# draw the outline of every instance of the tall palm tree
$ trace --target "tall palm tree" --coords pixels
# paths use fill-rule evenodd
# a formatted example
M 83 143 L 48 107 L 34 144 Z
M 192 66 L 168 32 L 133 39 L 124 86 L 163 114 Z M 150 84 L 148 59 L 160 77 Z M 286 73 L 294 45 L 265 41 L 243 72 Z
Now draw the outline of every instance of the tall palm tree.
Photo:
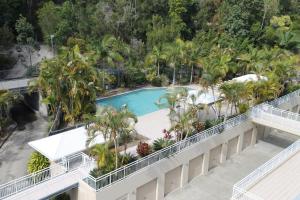
M 198 67 L 201 66 L 200 56 L 199 52 L 199 48 L 191 41 L 187 41 L 185 44 L 185 49 L 187 57 L 186 61 L 186 65 L 190 67 L 191 71 L 190 76 L 190 85 L 193 81 L 194 67 Z
M 152 50 L 146 57 L 145 61 L 146 65 L 155 65 L 157 69 L 157 76 L 160 76 L 160 63 L 164 60 L 166 59 L 165 53 L 164 55 L 162 49 L 156 46 L 154 46 Z
M 121 134 L 126 133 L 132 133 L 136 130 L 134 130 L 134 125 L 137 121 L 137 120 L 136 116 L 125 108 L 118 110 L 112 107 L 106 107 L 104 108 L 99 108 L 97 111 L 96 118 L 97 116 L 98 120 L 88 125 L 87 128 L 89 136 L 89 141 L 91 141 L 100 134 L 104 134 L 104 137 L 108 136 L 107 137 L 114 142 L 115 156 L 115 168 L 118 168 L 118 157 L 119 149 L 118 151 L 119 144 L 118 140 Z M 90 127 L 95 127 L 93 128 Z
M 176 67 L 178 66 L 182 67 L 182 66 L 184 63 L 184 59 L 186 59 L 186 51 L 184 51 L 184 45 L 185 45 L 184 41 L 178 38 L 174 43 L 169 44 L 165 45 L 163 49 L 165 57 L 169 66 L 169 67 L 173 69 L 173 73 L 172 84 L 175 85 L 176 81 Z

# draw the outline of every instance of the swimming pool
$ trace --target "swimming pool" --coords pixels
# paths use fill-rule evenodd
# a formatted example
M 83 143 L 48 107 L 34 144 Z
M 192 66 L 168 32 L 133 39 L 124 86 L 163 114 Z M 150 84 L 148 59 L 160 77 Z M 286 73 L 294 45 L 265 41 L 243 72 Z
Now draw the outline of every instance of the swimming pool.
M 118 95 L 97 100 L 95 104 L 102 106 L 112 106 L 118 109 L 120 109 L 123 105 L 127 105 L 128 109 L 132 112 L 138 116 L 140 116 L 162 109 L 156 105 L 156 103 L 162 95 L 163 96 L 166 92 L 166 88 L 149 88 L 147 89 L 142 89 Z M 166 103 L 166 100 L 162 100 L 162 103 Z

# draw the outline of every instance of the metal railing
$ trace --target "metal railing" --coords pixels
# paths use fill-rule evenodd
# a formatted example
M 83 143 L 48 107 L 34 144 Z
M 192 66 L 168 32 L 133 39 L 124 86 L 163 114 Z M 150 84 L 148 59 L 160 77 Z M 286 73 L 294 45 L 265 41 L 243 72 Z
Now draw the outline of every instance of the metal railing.
M 281 117 L 292 120 L 299 121 L 300 121 L 300 115 L 296 113 L 284 110 L 274 107 L 271 105 L 266 104 L 262 104 L 252 109 L 251 114 L 251 115 L 255 117 L 259 117 L 264 113 L 266 113 L 280 117 Z
M 293 92 L 278 98 L 270 102 L 267 103 L 275 107 L 277 107 L 282 104 L 288 102 L 290 102 L 295 103 L 292 101 L 296 101 L 295 98 L 295 97 L 299 97 L 300 95 L 300 89 L 298 90 L 297 90 Z
M 49 180 L 80 168 L 84 168 L 87 172 L 86 173 L 86 177 L 90 170 L 94 167 L 93 160 L 88 156 L 82 153 L 78 153 L 64 159 L 56 163 L 52 163 L 50 167 L 44 169 L 34 173 L 29 174 L 20 178 L 13 180 L 7 183 L 0 186 L 0 200 L 16 194 Z
M 243 114 L 238 116 L 220 124 L 201 132 L 186 139 L 178 142 L 172 145 L 161 150 L 151 154 L 141 159 L 136 160 L 135 162 L 131 163 L 111 172 L 100 177 L 96 178 L 90 175 L 84 181 L 94 189 L 97 191 L 103 188 L 111 185 L 125 178 L 138 171 L 163 159 L 168 158 L 186 149 L 192 145 L 208 138 L 215 135 L 220 134 L 224 131 L 232 128 L 247 120 L 248 118 L 247 114 Z
M 270 160 L 244 178 L 240 181 L 234 185 L 233 189 L 232 200 L 257 200 L 258 197 L 256 197 L 248 191 L 251 186 L 252 186 L 260 180 L 282 164 L 283 163 L 297 152 L 300 150 L 300 140 L 298 140 L 287 148 L 285 149 Z

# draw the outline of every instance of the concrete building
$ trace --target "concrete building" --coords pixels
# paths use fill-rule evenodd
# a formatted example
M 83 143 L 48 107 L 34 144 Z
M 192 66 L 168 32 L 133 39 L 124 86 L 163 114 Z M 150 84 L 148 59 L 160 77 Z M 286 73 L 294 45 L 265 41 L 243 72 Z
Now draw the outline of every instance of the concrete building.
M 82 153 L 65 157 L 56 161 L 48 168 L 38 173 L 29 175 L 0 186 L 0 199 L 48 199 L 64 192 L 68 192 L 72 199 L 109 200 L 155 200 L 170 199 L 174 200 L 185 199 L 245 199 L 250 200 L 255 199 L 289 199 L 294 200 L 300 192 L 299 181 L 299 170 L 300 156 L 299 152 L 300 120 L 299 112 L 300 106 L 300 90 L 269 103 L 265 103 L 252 108 L 249 112 L 238 116 L 177 143 L 96 179 L 89 175 L 89 171 L 93 168 L 95 164 L 93 159 Z M 285 150 L 262 167 L 260 165 L 275 155 L 291 143 L 295 143 Z M 248 174 L 252 170 L 256 170 L 244 179 L 233 186 L 233 184 Z M 204 188 L 208 186 L 212 188 Z

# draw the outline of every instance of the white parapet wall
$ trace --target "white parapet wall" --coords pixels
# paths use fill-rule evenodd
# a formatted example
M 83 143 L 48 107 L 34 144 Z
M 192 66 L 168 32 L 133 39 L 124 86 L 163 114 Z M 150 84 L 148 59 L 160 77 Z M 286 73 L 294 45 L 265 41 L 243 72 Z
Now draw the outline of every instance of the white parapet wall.
M 142 169 L 124 179 L 109 186 L 96 191 L 90 187 L 83 181 L 80 182 L 78 190 L 78 199 L 117 200 L 162 200 L 165 195 L 182 187 L 194 178 L 198 176 L 207 174 L 207 172 L 222 163 L 233 155 L 256 143 L 256 138 L 257 132 L 256 127 L 251 121 L 247 120 L 232 128 L 223 132 L 224 133 L 212 136 L 187 148 L 183 151 L 177 154 Z

